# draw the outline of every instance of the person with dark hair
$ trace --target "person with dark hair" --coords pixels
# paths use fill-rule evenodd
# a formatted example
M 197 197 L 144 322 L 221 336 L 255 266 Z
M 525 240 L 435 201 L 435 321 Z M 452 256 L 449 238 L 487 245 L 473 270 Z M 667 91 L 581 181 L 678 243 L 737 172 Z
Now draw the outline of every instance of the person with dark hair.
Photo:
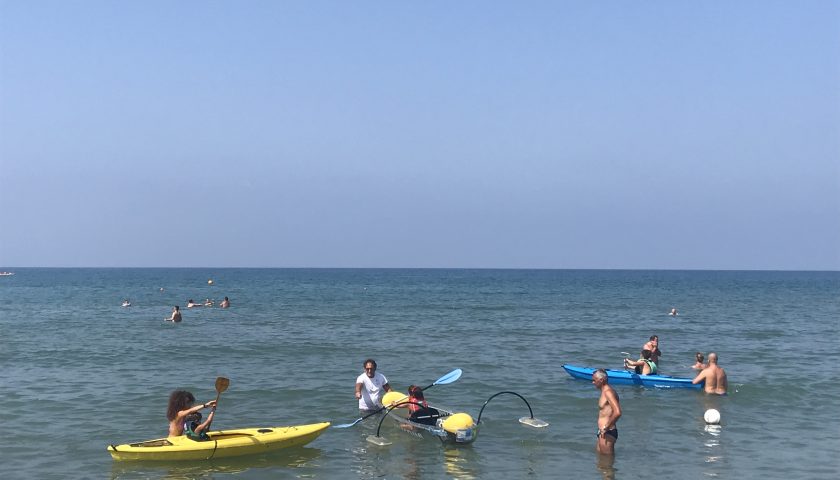
M 230 302 L 227 296 L 225 296 L 223 300 L 220 304 L 220 308 L 229 308 L 230 304 Z
M 434 425 L 440 416 L 439 410 L 429 407 L 425 399 L 423 391 L 421 387 L 412 384 L 408 389 L 409 397 L 408 402 L 409 420 L 417 423 L 429 425 Z
M 642 350 L 650 350 L 651 354 L 651 360 L 659 366 L 659 358 L 662 354 L 658 347 L 659 343 L 659 338 L 656 334 L 649 337 L 649 341 L 642 347 Z
M 169 436 L 179 436 L 184 435 L 184 429 L 187 416 L 200 411 L 205 408 L 212 407 L 215 411 L 216 400 L 212 400 L 201 405 L 194 406 L 195 398 L 191 392 L 183 390 L 176 390 L 170 394 L 167 411 L 167 418 L 169 421 Z
M 704 391 L 711 394 L 726 395 L 728 387 L 728 382 L 726 373 L 724 369 L 718 366 L 718 355 L 711 351 L 708 355 L 708 366 L 701 371 L 692 381 L 692 384 L 704 383 Z
M 608 383 L 608 375 L 604 369 L 598 369 L 593 373 L 592 382 L 601 393 L 600 397 L 598 401 L 599 413 L 597 423 L 598 428 L 597 433 L 596 452 L 605 455 L 614 455 L 614 445 L 618 438 L 618 432 L 616 423 L 622 414 L 619 398 L 616 392 Z
M 373 411 L 382 408 L 382 396 L 391 389 L 387 379 L 383 374 L 376 372 L 377 366 L 376 362 L 372 359 L 368 359 L 363 362 L 364 372 L 357 377 L 355 387 L 355 396 L 359 402 L 359 409 L 364 412 Z
M 422 388 L 415 385 L 411 385 L 408 389 L 409 397 L 408 401 L 409 401 L 408 409 L 411 414 L 418 411 L 424 407 L 428 407 Z
M 704 363 L 704 357 L 703 353 L 699 352 L 696 352 L 695 356 L 696 360 L 696 363 L 691 367 L 696 370 L 701 370 L 707 367 Z
M 633 361 L 628 358 L 623 359 L 625 368 L 630 367 L 635 367 L 635 371 L 637 374 L 648 375 L 655 375 L 657 372 L 657 364 L 651 360 L 651 351 L 646 349 L 642 350 L 642 358 L 636 361 Z
M 182 321 L 182 316 L 179 309 L 180 307 L 178 305 L 174 306 L 174 307 L 170 318 L 163 319 L 165 320 L 163 321 L 180 322 Z

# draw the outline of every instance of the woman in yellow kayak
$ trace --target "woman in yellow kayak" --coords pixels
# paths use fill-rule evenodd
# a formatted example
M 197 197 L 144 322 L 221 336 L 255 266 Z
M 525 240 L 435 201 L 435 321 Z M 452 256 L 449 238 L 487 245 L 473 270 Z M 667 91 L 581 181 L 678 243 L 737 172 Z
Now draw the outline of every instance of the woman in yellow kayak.
M 188 416 L 205 408 L 212 407 L 215 412 L 216 401 L 212 400 L 201 405 L 194 406 L 195 398 L 191 392 L 183 390 L 176 390 L 171 393 L 169 400 L 167 412 L 167 417 L 169 421 L 169 436 L 172 437 L 184 435 L 184 426 Z M 212 421 L 213 411 L 208 417 L 205 427 L 200 430 L 206 429 Z

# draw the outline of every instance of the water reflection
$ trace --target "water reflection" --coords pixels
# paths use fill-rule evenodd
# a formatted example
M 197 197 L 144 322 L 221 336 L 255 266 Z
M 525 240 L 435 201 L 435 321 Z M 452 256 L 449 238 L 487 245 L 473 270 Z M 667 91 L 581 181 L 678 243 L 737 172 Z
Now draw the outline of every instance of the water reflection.
M 443 451 L 446 472 L 453 478 L 459 480 L 473 480 L 477 478 L 476 474 L 473 470 L 470 465 L 478 465 L 475 456 L 475 452 L 470 448 L 449 448 Z
M 602 476 L 603 480 L 615 480 L 615 470 L 614 466 L 615 456 L 613 455 L 603 455 L 596 452 L 596 468 Z

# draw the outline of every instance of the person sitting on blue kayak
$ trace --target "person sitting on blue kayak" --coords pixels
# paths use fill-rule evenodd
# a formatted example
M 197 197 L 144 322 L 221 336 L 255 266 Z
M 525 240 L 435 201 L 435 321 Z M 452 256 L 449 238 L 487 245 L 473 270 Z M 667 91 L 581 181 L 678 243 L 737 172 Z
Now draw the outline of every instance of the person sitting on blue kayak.
M 659 359 L 662 354 L 659 348 L 659 339 L 658 335 L 653 335 L 649 337 L 649 341 L 645 343 L 641 350 L 645 349 L 650 350 L 651 354 L 651 360 L 658 365 L 660 363 Z
M 636 361 L 632 361 L 627 358 L 624 359 L 625 368 L 634 367 L 637 374 L 648 375 L 655 375 L 657 372 L 657 366 L 655 362 L 651 360 L 651 351 L 646 349 L 642 350 L 642 358 Z

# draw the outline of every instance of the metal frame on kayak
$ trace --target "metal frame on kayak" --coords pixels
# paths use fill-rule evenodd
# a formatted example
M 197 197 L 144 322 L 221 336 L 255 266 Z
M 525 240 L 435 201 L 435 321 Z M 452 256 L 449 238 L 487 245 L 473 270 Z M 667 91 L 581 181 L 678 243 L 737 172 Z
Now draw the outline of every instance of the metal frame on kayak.
M 548 427 L 549 423 L 534 417 L 531 407 L 527 400 L 516 392 L 508 391 L 502 391 L 491 396 L 483 405 L 476 421 L 468 413 L 456 413 L 448 409 L 424 405 L 411 401 L 401 401 L 391 402 L 383 400 L 388 405 L 386 413 L 380 420 L 375 436 L 368 436 L 366 441 L 381 446 L 386 446 L 393 443 L 380 435 L 382 424 L 385 418 L 389 417 L 398 423 L 404 431 L 422 437 L 428 436 L 437 438 L 443 443 L 452 445 L 469 444 L 477 439 L 482 414 L 485 408 L 491 400 L 503 394 L 511 394 L 520 398 L 528 407 L 530 416 L 518 419 L 521 424 L 535 428 L 541 428 Z M 399 408 L 408 406 L 415 405 L 424 409 L 415 419 L 427 422 L 414 421 L 403 414 L 406 410 Z M 399 394 L 394 397 L 399 399 Z
M 666 375 L 641 375 L 631 371 L 621 370 L 606 369 L 608 381 L 611 385 L 631 385 L 660 388 L 687 388 L 698 389 L 702 388 L 703 383 L 693 384 L 691 378 L 674 377 Z M 563 368 L 572 377 L 578 379 L 591 380 L 592 376 L 596 369 L 587 367 L 564 364 Z

